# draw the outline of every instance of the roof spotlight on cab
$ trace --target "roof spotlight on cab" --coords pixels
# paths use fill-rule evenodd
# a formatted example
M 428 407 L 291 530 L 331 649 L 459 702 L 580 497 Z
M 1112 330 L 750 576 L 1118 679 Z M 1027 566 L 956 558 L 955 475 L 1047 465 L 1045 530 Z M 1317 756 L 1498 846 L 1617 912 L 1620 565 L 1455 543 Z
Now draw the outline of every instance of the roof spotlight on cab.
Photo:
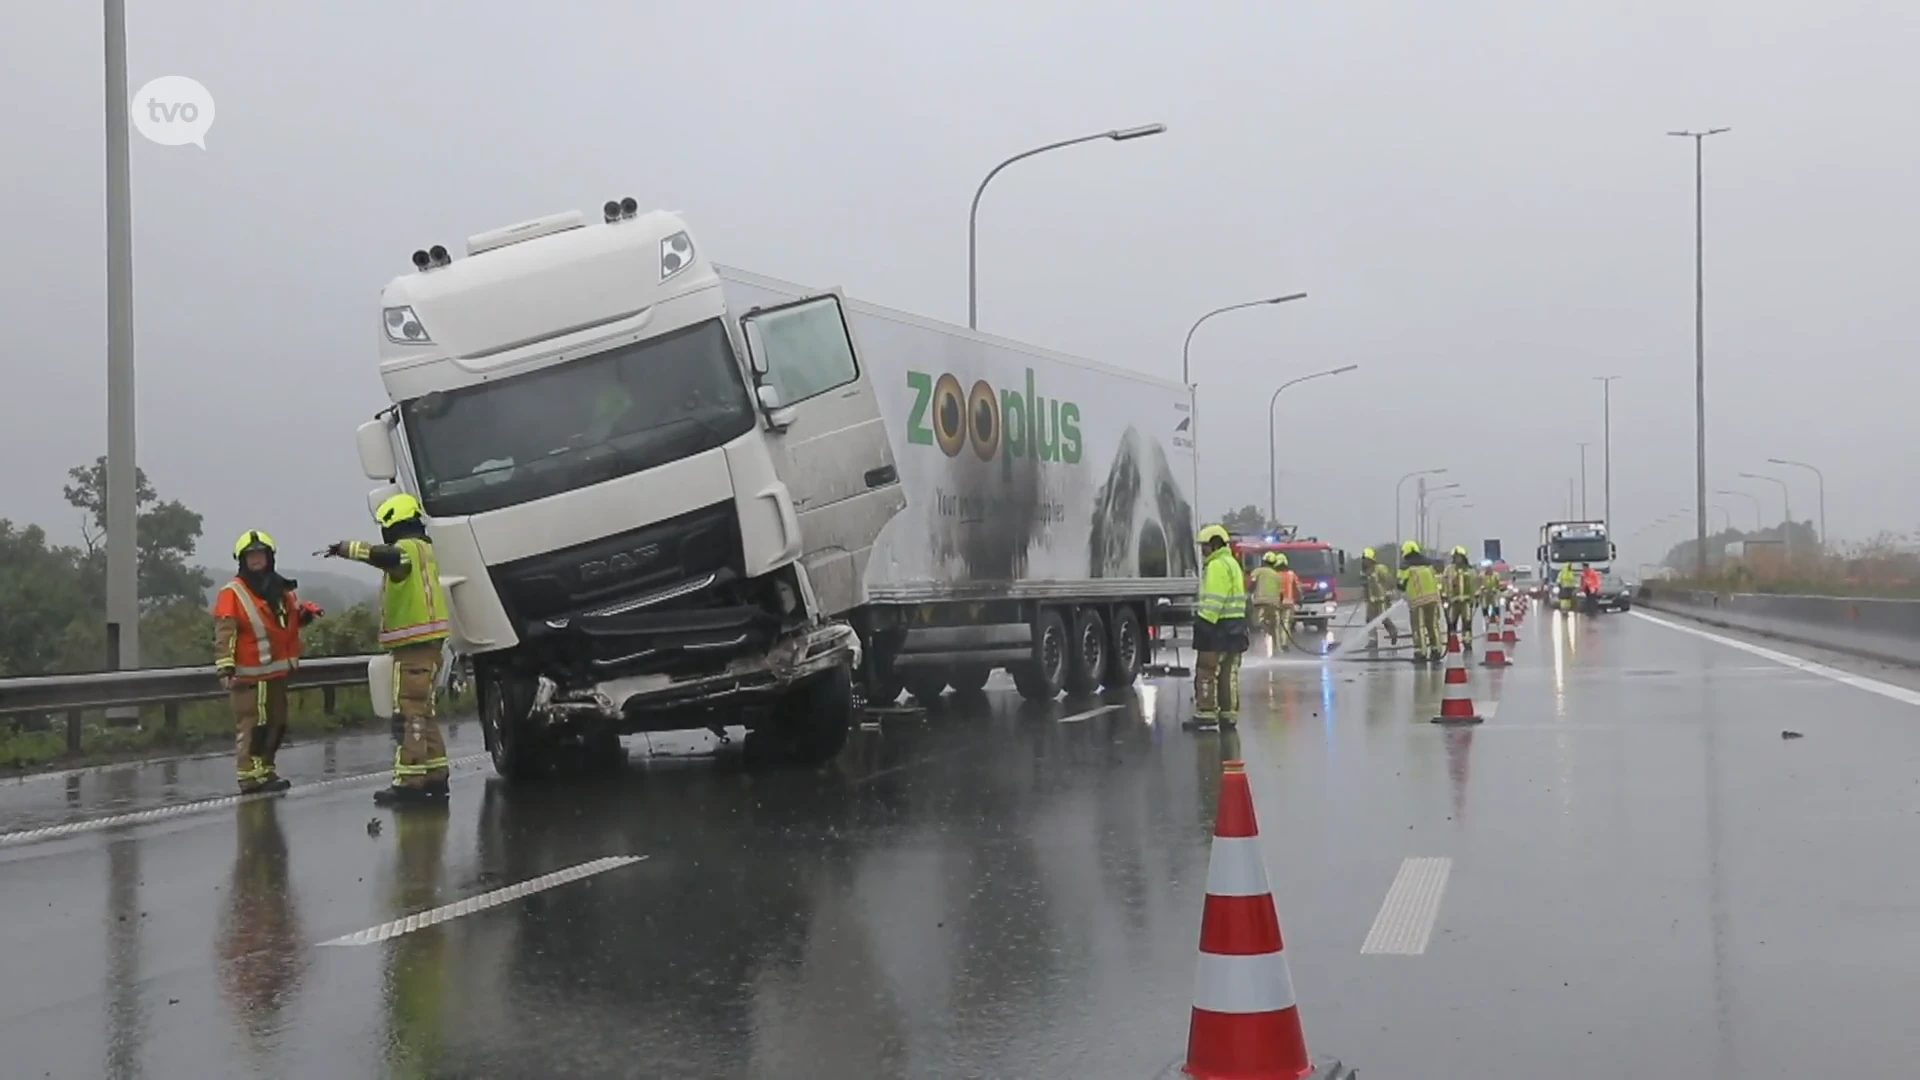
M 636 215 L 638 206 L 636 199 L 630 196 L 623 198 L 620 202 L 620 208 L 623 218 L 631 219 Z
M 424 271 L 431 265 L 431 258 L 428 252 L 424 249 L 419 249 L 412 253 L 411 260 L 417 270 Z
M 450 265 L 451 260 L 448 251 L 444 246 L 436 244 L 429 249 L 429 254 L 435 267 L 444 267 Z
M 621 213 L 620 203 L 610 199 L 603 206 L 604 221 L 609 224 L 613 223 L 620 219 Z

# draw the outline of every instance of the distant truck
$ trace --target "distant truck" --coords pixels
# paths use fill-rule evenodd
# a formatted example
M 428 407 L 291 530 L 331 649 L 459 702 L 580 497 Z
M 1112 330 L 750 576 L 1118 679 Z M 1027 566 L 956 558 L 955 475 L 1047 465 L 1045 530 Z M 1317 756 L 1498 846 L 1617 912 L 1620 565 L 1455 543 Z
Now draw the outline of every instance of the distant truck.
M 1190 497 L 1192 396 L 1184 386 L 710 263 L 683 220 L 609 201 L 599 221 L 568 211 L 471 237 L 461 259 L 434 245 L 381 294 L 380 374 L 393 405 L 357 433 L 373 501 L 403 489 L 421 498 L 450 606 L 454 647 L 472 661 L 485 743 L 500 774 L 516 781 L 617 748 L 621 733 L 748 726 L 750 737 L 797 761 L 825 761 L 845 744 L 859 688 L 870 703 L 977 690 L 1001 667 L 1030 700 L 1131 683 L 1150 657 L 1152 625 L 1193 606 L 1198 562 Z
M 1598 521 L 1555 521 L 1542 524 L 1536 557 L 1541 566 L 1541 578 L 1546 596 L 1550 599 L 1557 598 L 1558 574 L 1563 567 L 1571 565 L 1577 570 L 1585 563 L 1605 575 L 1615 554 L 1615 545 L 1609 540 L 1605 523 Z
M 1269 551 L 1287 555 L 1289 568 L 1300 578 L 1300 595 L 1294 614 L 1294 623 L 1306 626 L 1311 632 L 1324 632 L 1338 610 L 1338 576 L 1346 570 L 1346 554 L 1315 537 L 1298 538 L 1297 527 L 1285 527 L 1272 533 L 1232 537 L 1230 543 L 1249 575 Z

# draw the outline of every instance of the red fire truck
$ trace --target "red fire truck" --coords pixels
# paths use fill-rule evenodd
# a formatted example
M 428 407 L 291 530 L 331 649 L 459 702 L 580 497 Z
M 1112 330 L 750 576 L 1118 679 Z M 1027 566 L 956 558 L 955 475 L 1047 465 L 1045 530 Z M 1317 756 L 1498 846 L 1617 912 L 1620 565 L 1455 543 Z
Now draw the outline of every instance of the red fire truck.
M 1346 554 L 1315 537 L 1299 537 L 1295 526 L 1284 526 L 1271 534 L 1231 536 L 1231 546 L 1249 575 L 1268 551 L 1286 554 L 1289 568 L 1298 575 L 1300 584 L 1299 600 L 1294 612 L 1294 621 L 1314 632 L 1323 632 L 1336 615 L 1338 598 L 1337 576 L 1345 570 Z

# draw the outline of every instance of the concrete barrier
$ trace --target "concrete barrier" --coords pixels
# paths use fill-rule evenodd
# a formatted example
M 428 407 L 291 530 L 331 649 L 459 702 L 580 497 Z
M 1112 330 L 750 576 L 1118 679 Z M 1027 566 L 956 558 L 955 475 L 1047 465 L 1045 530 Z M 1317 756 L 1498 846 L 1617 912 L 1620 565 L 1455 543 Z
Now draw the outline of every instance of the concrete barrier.
M 1920 666 L 1920 601 L 1914 600 L 1712 592 L 1669 588 L 1655 582 L 1643 586 L 1636 600 L 1647 608 L 1690 617 L 1706 623 L 1896 664 Z

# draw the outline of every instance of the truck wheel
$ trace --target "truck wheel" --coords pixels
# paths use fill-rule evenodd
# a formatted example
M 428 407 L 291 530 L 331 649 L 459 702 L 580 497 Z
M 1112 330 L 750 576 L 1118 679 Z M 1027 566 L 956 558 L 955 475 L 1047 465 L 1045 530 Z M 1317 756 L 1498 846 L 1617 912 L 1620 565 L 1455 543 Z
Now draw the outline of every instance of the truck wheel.
M 948 686 L 944 671 L 924 668 L 909 671 L 902 676 L 907 692 L 924 705 L 931 705 L 937 702 Z
M 1066 682 L 1068 693 L 1078 696 L 1094 693 L 1098 688 L 1107 665 L 1108 643 L 1106 622 L 1098 610 L 1090 607 L 1079 610 L 1075 616 Z
M 485 738 L 496 772 L 512 785 L 530 784 L 545 774 L 550 764 L 550 741 L 546 733 L 537 729 L 529 715 L 533 696 L 532 688 L 523 680 L 491 672 L 479 680 L 479 710 Z
M 1033 658 L 1011 669 L 1019 693 L 1029 701 L 1051 701 L 1059 696 L 1067 676 L 1069 645 L 1065 623 L 1057 611 L 1049 609 L 1041 613 L 1034 625 Z
M 774 723 L 792 761 L 804 765 L 819 765 L 834 758 L 846 744 L 854 719 L 853 681 L 850 667 L 843 664 L 791 689 L 775 708 Z
M 1115 609 L 1109 629 L 1110 645 L 1103 682 L 1109 688 L 1121 688 L 1130 686 L 1137 680 L 1143 664 L 1145 649 L 1144 637 L 1138 617 L 1130 607 L 1121 606 Z
M 982 692 L 991 675 L 992 667 L 982 664 L 962 664 L 952 669 L 948 681 L 955 694 L 961 696 L 976 695 Z

